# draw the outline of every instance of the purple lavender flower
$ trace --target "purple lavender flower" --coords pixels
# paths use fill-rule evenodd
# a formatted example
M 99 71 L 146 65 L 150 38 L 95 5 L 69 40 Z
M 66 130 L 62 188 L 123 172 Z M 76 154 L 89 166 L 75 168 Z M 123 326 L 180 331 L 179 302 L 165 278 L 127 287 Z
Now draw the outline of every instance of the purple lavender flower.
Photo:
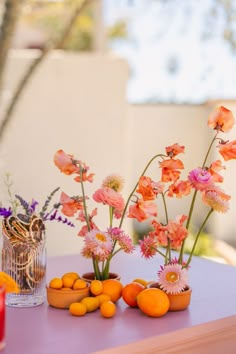
M 12 211 L 10 207 L 8 209 L 4 208 L 1 208 L 0 206 L 0 216 L 4 216 L 2 217 L 7 218 L 12 215 Z

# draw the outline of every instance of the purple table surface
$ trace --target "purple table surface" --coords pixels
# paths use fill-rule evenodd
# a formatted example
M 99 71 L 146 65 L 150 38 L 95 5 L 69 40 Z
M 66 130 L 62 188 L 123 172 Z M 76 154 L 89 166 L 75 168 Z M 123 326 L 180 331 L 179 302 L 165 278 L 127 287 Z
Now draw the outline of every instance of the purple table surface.
M 187 310 L 179 312 L 169 312 L 161 318 L 152 318 L 145 315 L 138 309 L 129 308 L 121 298 L 117 303 L 117 313 L 115 317 L 108 319 L 102 318 L 99 311 L 87 314 L 82 317 L 71 316 L 68 310 L 58 309 L 48 306 L 47 301 L 42 305 L 29 308 L 13 308 L 7 307 L 6 336 L 6 346 L 2 353 L 7 354 L 84 354 L 106 349 L 117 346 L 168 333 L 179 329 L 186 328 L 234 315 L 236 314 L 236 267 L 221 264 L 199 258 L 194 258 L 191 264 L 190 275 L 190 284 L 193 290 L 191 304 Z M 147 261 L 141 257 L 139 251 L 131 255 L 119 253 L 113 260 L 111 270 L 120 274 L 122 283 L 126 284 L 137 277 L 155 281 L 157 271 L 159 267 L 159 256 Z M 91 270 L 91 261 L 83 258 L 79 255 L 69 255 L 71 256 L 53 257 L 48 259 L 47 274 L 47 281 L 53 277 L 59 277 L 64 273 L 70 271 L 76 271 L 80 274 Z

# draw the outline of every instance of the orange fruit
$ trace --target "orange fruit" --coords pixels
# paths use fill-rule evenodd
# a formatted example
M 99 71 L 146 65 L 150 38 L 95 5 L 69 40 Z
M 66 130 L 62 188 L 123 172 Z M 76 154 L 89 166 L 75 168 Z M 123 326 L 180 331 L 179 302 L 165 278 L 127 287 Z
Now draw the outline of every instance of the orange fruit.
M 6 273 L 1 271 L 0 272 L 0 286 L 4 286 L 7 293 L 19 293 L 19 288 L 17 284 L 13 278 Z
M 86 305 L 80 302 L 78 303 L 72 303 L 69 307 L 69 311 L 72 315 L 77 316 L 82 316 L 86 314 L 87 310 L 87 309 Z
M 100 294 L 95 297 L 99 300 L 99 305 L 100 307 L 102 303 L 106 301 L 110 301 L 111 299 L 110 295 L 106 294 Z
M 137 302 L 138 306 L 142 312 L 149 316 L 154 317 L 160 317 L 166 314 L 169 308 L 170 304 L 169 298 L 168 297 L 165 292 L 159 289 L 155 288 L 147 288 L 140 292 L 137 296 Z
M 71 276 L 67 275 L 64 275 L 62 278 L 63 283 L 63 287 L 72 288 L 75 281 L 75 279 Z
M 72 291 L 72 288 L 64 287 L 63 287 L 59 290 L 64 291 Z
M 123 286 L 121 282 L 119 280 L 113 279 L 107 279 L 102 282 L 103 284 L 103 293 L 110 295 L 111 299 L 112 302 L 116 302 L 121 297 L 122 293 Z
M 136 279 L 132 280 L 132 282 L 136 282 L 141 284 L 145 287 L 146 287 L 148 283 L 149 282 L 141 278 L 134 278 Z
M 75 272 L 66 272 L 68 273 L 64 273 L 62 277 L 62 279 L 67 276 L 69 276 L 73 278 L 75 280 L 80 278 L 79 274 Z
M 97 308 L 98 310 L 99 304 L 99 300 L 95 297 L 86 297 L 81 300 L 81 303 L 85 305 L 87 309 L 87 312 L 92 312 L 96 310 Z
M 101 294 L 103 291 L 103 285 L 102 281 L 98 280 L 92 280 L 90 284 L 90 292 L 94 295 L 96 296 L 97 295 Z
M 106 301 L 102 303 L 100 307 L 100 312 L 102 316 L 106 318 L 110 318 L 114 316 L 116 312 L 116 307 L 115 303 L 114 303 L 111 301 Z
M 138 307 L 137 300 L 137 295 L 146 288 L 141 284 L 137 282 L 131 282 L 123 287 L 122 293 L 122 297 L 126 304 L 132 307 Z
M 84 289 L 87 287 L 87 284 L 85 280 L 81 279 L 77 279 L 74 283 L 73 288 L 73 290 L 77 290 Z
M 63 282 L 61 278 L 56 278 L 58 277 L 54 278 L 50 281 L 49 286 L 50 288 L 57 289 L 61 289 L 63 286 Z

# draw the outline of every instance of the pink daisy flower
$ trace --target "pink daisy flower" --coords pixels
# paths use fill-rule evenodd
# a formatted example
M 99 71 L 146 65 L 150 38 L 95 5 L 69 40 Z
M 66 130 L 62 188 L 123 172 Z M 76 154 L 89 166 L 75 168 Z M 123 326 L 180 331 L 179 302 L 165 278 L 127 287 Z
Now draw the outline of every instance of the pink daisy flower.
M 157 252 L 158 242 L 154 232 L 150 232 L 147 236 L 144 236 L 143 240 L 141 240 L 139 241 L 141 253 L 144 258 L 148 259 L 153 257 Z
M 133 252 L 135 248 L 133 245 L 132 240 L 124 231 L 117 227 L 113 227 L 115 228 L 110 228 L 109 227 L 108 232 L 113 240 L 117 242 L 120 247 L 120 249 L 124 250 L 125 253 L 131 253 Z
M 158 271 L 158 278 L 159 276 L 158 282 L 160 286 L 160 288 L 168 294 L 175 294 L 179 293 L 184 290 L 184 289 L 188 283 L 188 274 L 186 268 L 182 268 L 182 265 L 174 263 L 173 265 L 172 263 L 162 266 L 160 271 Z
M 113 242 L 111 237 L 108 233 L 101 231 L 95 229 L 87 233 L 84 237 L 84 241 L 86 250 L 92 252 L 90 253 L 100 261 L 103 261 L 107 259 L 111 253 L 113 248 Z
M 209 206 L 216 211 L 220 212 L 225 213 L 229 210 L 229 201 L 231 198 L 230 196 L 226 194 L 219 188 L 210 188 L 212 189 L 207 189 L 207 190 L 203 192 L 202 197 L 203 202 Z

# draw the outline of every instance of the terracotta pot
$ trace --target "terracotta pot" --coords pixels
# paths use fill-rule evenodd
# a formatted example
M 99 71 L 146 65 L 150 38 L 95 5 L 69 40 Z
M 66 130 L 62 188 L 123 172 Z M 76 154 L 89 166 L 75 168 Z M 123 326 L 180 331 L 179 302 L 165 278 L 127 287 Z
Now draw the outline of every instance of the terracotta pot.
M 76 302 L 80 302 L 84 297 L 88 297 L 90 295 L 89 290 L 89 286 L 85 287 L 87 288 L 76 290 L 67 290 L 55 289 L 47 287 L 46 286 L 47 294 L 47 300 L 49 305 L 53 307 L 64 309 L 65 309 L 69 308 L 70 304 Z
M 90 282 L 95 279 L 95 273 L 93 272 L 89 272 L 82 274 L 81 278 L 88 282 Z M 109 279 L 115 279 L 120 280 L 120 276 L 116 273 L 114 273 L 110 272 L 109 275 Z
M 187 286 L 185 290 L 180 293 L 176 294 L 167 294 L 168 297 L 170 301 L 170 304 L 169 311 L 181 311 L 187 309 L 190 303 L 191 299 L 191 295 L 192 291 L 190 287 Z M 154 283 L 149 284 L 149 287 L 153 287 L 160 288 L 158 283 L 156 282 L 152 282 Z

